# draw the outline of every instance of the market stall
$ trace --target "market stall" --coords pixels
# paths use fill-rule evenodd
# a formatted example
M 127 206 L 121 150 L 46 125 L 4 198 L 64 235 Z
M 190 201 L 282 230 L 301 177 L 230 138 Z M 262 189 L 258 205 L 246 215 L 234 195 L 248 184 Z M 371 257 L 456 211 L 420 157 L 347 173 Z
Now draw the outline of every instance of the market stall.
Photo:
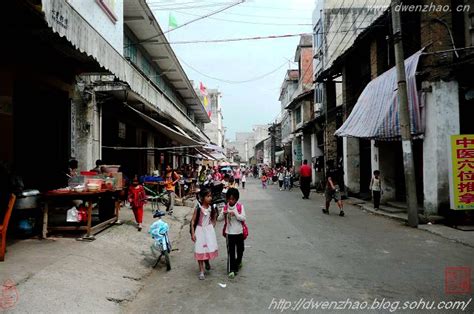
M 81 172 L 81 175 L 75 176 L 69 179 L 68 187 L 46 192 L 43 196 L 44 205 L 43 210 L 43 220 L 42 237 L 46 239 L 48 232 L 55 231 L 69 231 L 82 230 L 86 231 L 85 235 L 78 239 L 90 240 L 94 240 L 94 235 L 109 226 L 118 222 L 121 203 L 121 197 L 123 185 L 123 178 L 122 173 L 114 171 L 118 170 L 118 166 L 103 166 L 106 172 L 101 174 L 93 172 Z M 66 219 L 61 221 L 60 225 L 53 226 L 50 222 L 50 216 L 56 213 L 66 214 Z M 93 223 L 93 209 L 98 208 L 99 222 Z
M 68 191 L 55 190 L 45 193 L 43 197 L 45 202 L 43 212 L 43 220 L 42 237 L 47 239 L 48 232 L 53 231 L 83 230 L 86 231 L 85 235 L 79 239 L 90 240 L 94 240 L 94 235 L 101 231 L 107 227 L 118 222 L 119 217 L 120 205 L 119 194 L 121 190 L 88 191 L 78 192 L 72 190 Z M 74 225 L 52 226 L 48 225 L 48 220 L 52 208 L 61 209 L 61 207 L 56 207 L 56 204 L 63 204 L 68 201 L 72 202 L 78 200 L 83 201 L 87 209 L 87 216 L 86 225 Z M 92 212 L 94 204 L 98 203 L 101 198 L 109 198 L 114 200 L 115 206 L 113 216 L 93 226 L 92 223 Z

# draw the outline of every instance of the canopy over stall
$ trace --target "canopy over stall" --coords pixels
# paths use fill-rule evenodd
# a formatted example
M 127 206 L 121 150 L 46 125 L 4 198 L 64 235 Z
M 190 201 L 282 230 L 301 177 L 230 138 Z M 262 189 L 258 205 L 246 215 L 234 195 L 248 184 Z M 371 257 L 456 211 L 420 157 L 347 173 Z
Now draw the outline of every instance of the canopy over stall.
M 335 133 L 335 135 L 345 137 L 352 137 L 381 140 L 400 140 L 399 101 L 398 96 L 397 75 L 395 67 L 392 68 L 370 82 L 359 97 L 351 113 L 345 122 Z M 412 135 L 419 136 L 423 135 L 423 128 L 417 88 L 416 83 L 416 70 L 422 49 L 405 60 L 410 118 Z

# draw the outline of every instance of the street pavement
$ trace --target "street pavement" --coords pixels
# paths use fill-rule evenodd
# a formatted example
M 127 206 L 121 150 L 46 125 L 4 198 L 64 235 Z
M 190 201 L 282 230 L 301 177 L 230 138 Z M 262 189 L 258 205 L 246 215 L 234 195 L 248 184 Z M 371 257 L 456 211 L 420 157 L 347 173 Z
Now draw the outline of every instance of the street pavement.
M 257 180 L 250 178 L 245 190 L 240 189 L 242 202 L 246 209 L 249 237 L 245 243 L 244 266 L 235 279 L 228 279 L 226 275 L 226 263 L 225 240 L 221 235 L 222 223 L 218 223 L 216 232 L 219 246 L 219 257 L 210 263 L 213 268 L 203 281 L 198 280 L 198 267 L 193 258 L 193 244 L 190 239 L 187 224 L 183 228 L 180 240 L 174 242 L 176 250 L 171 253 L 172 270 L 167 273 L 163 264 L 154 270 L 142 283 L 143 287 L 133 301 L 122 305 L 121 311 L 129 313 L 208 312 L 214 313 L 279 312 L 291 304 L 292 309 L 303 311 L 312 305 L 314 313 L 324 311 L 316 308 L 317 302 L 331 301 L 346 302 L 337 304 L 352 313 L 366 302 L 370 306 L 375 306 L 374 312 L 393 312 L 395 302 L 416 301 L 421 299 L 426 302 L 469 300 L 473 294 L 447 294 L 445 290 L 445 267 L 463 266 L 472 268 L 474 264 L 474 248 L 460 244 L 421 230 L 410 228 L 398 221 L 370 214 L 352 205 L 345 205 L 346 217 L 339 217 L 336 205 L 332 202 L 329 215 L 324 215 L 320 209 L 324 204 L 323 195 L 312 192 L 309 200 L 302 200 L 300 190 L 280 191 L 276 185 L 270 185 L 267 190 L 262 190 Z M 474 305 L 472 301 L 465 310 L 470 313 L 474 311 Z

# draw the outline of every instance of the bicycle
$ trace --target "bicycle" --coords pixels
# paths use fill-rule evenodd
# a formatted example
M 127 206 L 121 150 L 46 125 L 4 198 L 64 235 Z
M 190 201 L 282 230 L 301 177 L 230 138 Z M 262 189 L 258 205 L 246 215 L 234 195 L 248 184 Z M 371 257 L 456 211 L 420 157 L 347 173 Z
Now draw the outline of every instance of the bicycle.
M 154 210 L 160 210 L 159 205 L 160 203 L 166 207 L 168 207 L 169 201 L 170 203 L 169 195 L 167 191 L 164 191 L 160 193 L 152 190 L 144 185 L 144 188 L 147 193 L 147 200 L 151 203 L 153 211 Z
M 151 247 L 152 254 L 157 258 L 152 268 L 156 268 L 160 261 L 163 256 L 165 262 L 167 271 L 171 270 L 170 256 L 169 255 L 172 249 L 168 234 L 169 226 L 166 222 L 162 220 L 162 217 L 166 215 L 164 212 L 157 210 L 153 214 L 153 218 L 158 218 L 158 220 L 151 225 L 149 233 L 150 233 L 154 241 Z

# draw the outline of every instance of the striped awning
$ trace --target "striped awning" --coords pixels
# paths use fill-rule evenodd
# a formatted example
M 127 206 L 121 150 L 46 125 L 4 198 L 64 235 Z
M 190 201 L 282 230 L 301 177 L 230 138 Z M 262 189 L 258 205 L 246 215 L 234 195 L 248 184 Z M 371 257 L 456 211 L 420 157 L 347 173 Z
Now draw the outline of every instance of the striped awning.
M 400 140 L 399 105 L 396 67 L 392 68 L 370 82 L 365 88 L 349 116 L 343 124 L 334 134 L 343 137 L 351 137 L 382 140 Z M 407 81 L 408 98 L 411 124 L 411 131 L 412 135 L 418 136 L 423 133 L 422 123 L 415 73 L 422 50 L 420 50 L 405 60 L 405 66 Z

